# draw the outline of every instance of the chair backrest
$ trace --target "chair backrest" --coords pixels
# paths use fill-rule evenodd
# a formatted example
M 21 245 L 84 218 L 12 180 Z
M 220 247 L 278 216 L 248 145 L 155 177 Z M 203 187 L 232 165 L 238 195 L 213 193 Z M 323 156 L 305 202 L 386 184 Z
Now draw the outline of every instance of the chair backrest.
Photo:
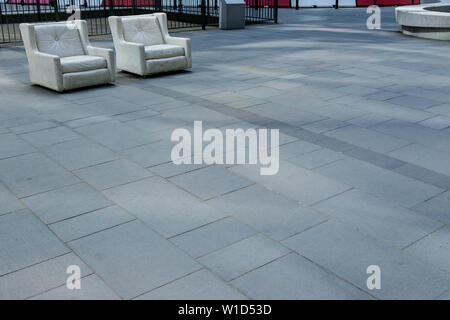
M 80 36 L 79 29 L 74 25 L 69 25 L 65 23 L 47 23 L 43 24 L 37 24 L 34 26 L 37 49 L 41 52 L 59 56 L 59 57 L 63 57 L 81 55 L 85 55 L 84 48 Z
M 123 35 L 125 41 L 147 45 L 159 45 L 165 43 L 164 39 L 159 22 L 156 16 L 152 15 L 143 15 L 139 16 L 132 16 L 122 17 Z

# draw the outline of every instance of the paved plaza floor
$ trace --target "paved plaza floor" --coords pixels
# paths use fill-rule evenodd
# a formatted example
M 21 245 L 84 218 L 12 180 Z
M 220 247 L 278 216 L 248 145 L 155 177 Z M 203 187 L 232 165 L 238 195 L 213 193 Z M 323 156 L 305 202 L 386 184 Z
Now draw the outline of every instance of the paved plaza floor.
M 145 78 L 119 72 L 116 84 L 60 94 L 29 84 L 26 56 L 22 47 L 0 48 L 0 299 L 329 299 L 450 299 L 450 43 L 405 37 L 394 22 L 394 8 L 382 8 L 382 30 L 366 30 L 366 9 L 334 9 L 280 10 L 279 25 L 252 25 L 243 30 L 227 31 L 215 30 L 183 32 L 176 35 L 192 37 L 193 67 L 191 71 Z M 192 128 L 194 120 L 202 120 L 204 128 L 280 128 L 280 165 L 278 175 L 260 176 L 258 165 L 174 165 L 171 161 L 171 132 L 177 128 Z M 81 267 L 81 290 L 66 289 L 67 269 L 71 264 Z M 381 271 L 381 289 L 369 289 L 367 283 L 373 264 Z M 112 40 L 96 40 L 94 45 L 112 47 Z

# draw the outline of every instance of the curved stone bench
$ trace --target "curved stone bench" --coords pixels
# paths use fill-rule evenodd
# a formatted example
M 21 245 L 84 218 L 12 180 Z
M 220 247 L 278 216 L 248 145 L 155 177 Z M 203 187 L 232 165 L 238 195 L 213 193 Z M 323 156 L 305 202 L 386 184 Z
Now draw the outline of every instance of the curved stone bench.
M 399 7 L 395 10 L 397 23 L 401 25 L 403 34 L 424 38 L 440 40 L 450 40 L 450 2 L 448 1 L 436 3 Z

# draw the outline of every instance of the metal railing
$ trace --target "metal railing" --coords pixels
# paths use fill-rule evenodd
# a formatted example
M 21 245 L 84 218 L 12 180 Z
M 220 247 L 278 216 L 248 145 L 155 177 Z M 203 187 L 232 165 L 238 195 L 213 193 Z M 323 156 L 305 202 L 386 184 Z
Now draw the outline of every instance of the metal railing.
M 188 28 L 205 28 L 209 25 L 217 25 L 219 14 L 219 0 L 0 0 L 0 44 L 21 41 L 19 24 L 23 22 L 39 22 L 62 21 L 67 20 L 70 16 L 79 13 L 81 19 L 87 20 L 90 35 L 106 35 L 110 33 L 107 17 L 113 15 L 133 15 L 157 12 L 165 12 L 168 17 L 168 26 L 170 30 Z M 247 5 L 246 12 L 246 23 L 277 22 L 278 0 L 246 0 Z

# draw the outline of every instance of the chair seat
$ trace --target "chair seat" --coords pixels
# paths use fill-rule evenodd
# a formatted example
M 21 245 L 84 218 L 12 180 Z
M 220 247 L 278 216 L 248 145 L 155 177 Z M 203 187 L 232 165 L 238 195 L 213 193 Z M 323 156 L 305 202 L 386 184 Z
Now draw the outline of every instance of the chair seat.
M 155 59 L 172 58 L 173 57 L 184 56 L 185 54 L 184 48 L 176 45 L 162 44 L 163 45 L 159 45 L 145 46 L 145 58 L 146 60 Z
M 105 59 L 101 57 L 96 56 L 82 55 L 77 56 L 72 56 L 60 58 L 62 71 L 63 74 L 68 73 L 80 72 L 99 69 L 107 68 L 107 63 Z

